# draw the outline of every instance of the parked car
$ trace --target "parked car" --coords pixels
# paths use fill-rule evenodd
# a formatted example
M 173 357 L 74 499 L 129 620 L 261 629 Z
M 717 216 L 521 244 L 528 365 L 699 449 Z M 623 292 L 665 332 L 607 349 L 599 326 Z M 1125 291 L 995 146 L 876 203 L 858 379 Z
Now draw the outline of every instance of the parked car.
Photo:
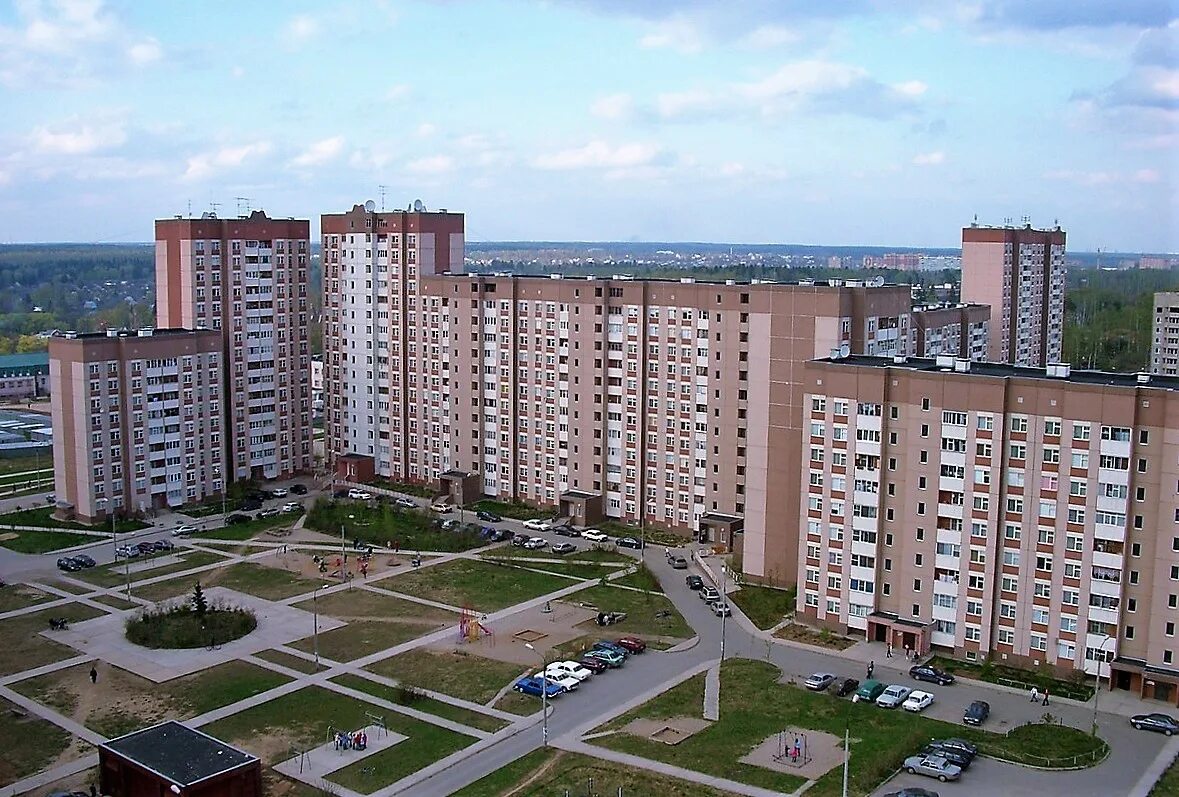
M 343 489 L 338 489 L 333 492 L 333 498 L 338 499 L 342 499 L 348 497 L 349 490 Z
M 607 650 L 619 654 L 625 659 L 630 655 L 630 651 L 626 648 L 614 641 L 610 640 L 598 640 L 593 645 L 594 650 Z
M 277 498 L 286 497 L 288 494 L 288 490 L 284 488 L 275 488 L 269 492 L 271 492 L 272 497 Z
M 304 485 L 300 483 L 293 483 L 290 488 L 290 492 L 295 495 L 304 495 L 308 494 L 308 488 Z
M 885 708 L 895 708 L 902 704 L 908 697 L 912 691 L 909 687 L 896 684 L 887 687 L 874 701 L 876 705 Z
M 96 566 L 96 560 L 85 554 L 78 554 L 73 557 L 74 561 L 80 564 L 84 568 L 90 568 Z
M 704 585 L 703 579 L 698 575 L 686 575 L 685 582 L 689 589 L 694 591 L 703 589 Z
M 303 512 L 303 507 L 301 503 L 297 501 L 291 501 L 286 503 L 282 507 L 282 512 L 292 513 L 293 512 Z
M 845 678 L 836 685 L 833 691 L 837 697 L 844 697 L 855 692 L 860 684 L 858 680 L 854 678 Z
M 443 502 L 437 502 L 430 505 L 430 510 L 437 513 L 443 514 L 451 512 L 455 508 L 451 504 Z
M 161 551 L 166 551 L 175 549 L 175 544 L 168 539 L 160 539 L 155 542 L 157 549 Z
M 552 545 L 551 552 L 555 554 L 562 555 L 575 552 L 577 550 L 577 546 L 567 542 L 563 542 Z
M 371 500 L 374 496 L 369 492 L 364 490 L 352 488 L 348 492 L 348 498 L 356 500 L 360 500 L 364 501 Z
M 720 599 L 720 592 L 713 587 L 709 586 L 703 586 L 698 594 L 699 598 L 707 603 L 711 603 Z
M 935 699 L 933 694 L 925 691 L 913 690 L 904 701 L 901 706 L 904 710 L 916 713 L 921 712 L 933 703 Z
M 75 572 L 82 569 L 82 565 L 73 557 L 62 557 L 57 560 L 56 565 L 60 570 L 67 572 Z
M 853 699 L 857 701 L 865 701 L 874 702 L 885 689 L 885 684 L 873 679 L 869 679 L 862 682 L 854 694 Z
M 884 797 L 939 797 L 938 793 L 919 787 L 906 787 L 898 791 L 885 794 Z
M 444 530 L 457 530 L 461 524 L 459 520 L 455 519 L 449 519 L 441 522 L 439 525 Z
M 905 759 L 903 767 L 909 774 L 919 774 L 936 778 L 942 782 L 957 780 L 961 774 L 961 768 L 953 764 L 943 757 L 934 755 L 928 756 L 913 756 Z
M 633 654 L 641 654 L 647 649 L 647 643 L 640 638 L 633 636 L 623 636 L 616 641 L 618 645 Z
M 532 538 L 531 535 L 523 533 L 517 533 L 512 539 L 512 545 L 520 547 L 525 545 Z
M 580 538 L 582 533 L 572 526 L 567 524 L 557 526 L 553 526 L 548 530 L 557 535 L 567 537 Z
M 513 687 L 514 690 L 528 695 L 539 697 L 547 693 L 547 697 L 554 698 L 560 695 L 564 691 L 560 685 L 552 681 L 543 681 L 539 678 L 527 676 L 518 680 Z
M 681 556 L 671 557 L 669 561 L 673 569 L 683 570 L 688 568 L 688 563 L 687 559 Z
M 935 755 L 943 757 L 959 767 L 964 771 L 968 769 L 973 759 L 972 756 L 960 750 L 940 747 L 934 743 L 929 743 L 918 753 L 921 755 Z
M 954 676 L 938 668 L 925 664 L 927 665 L 918 665 L 909 669 L 909 676 L 916 680 L 935 683 L 942 686 L 950 685 L 955 682 Z
M 586 654 L 574 662 L 596 674 L 600 674 L 611 667 L 606 661 L 601 658 Z
M 721 601 L 711 602 L 710 607 L 715 616 L 720 617 L 725 616 L 723 617 L 731 616 L 732 613 L 731 608 L 727 602 Z
M 949 738 L 947 739 L 934 740 L 929 743 L 941 749 L 953 750 L 969 756 L 972 760 L 978 752 L 977 746 L 966 740 L 959 738 Z
M 138 548 L 130 545 L 124 545 L 116 549 L 116 558 L 137 558 L 140 554 Z
M 588 680 L 592 677 L 593 673 L 590 669 L 584 667 L 573 661 L 562 661 L 549 664 L 545 669 L 545 673 L 548 678 L 572 677 L 580 681 Z
M 815 673 L 808 677 L 804 682 L 804 687 L 813 691 L 824 691 L 837 680 L 837 676 L 832 673 Z
M 484 510 L 478 510 L 476 513 L 476 517 L 481 520 L 493 523 L 502 522 L 503 518 L 497 514 Z
M 528 529 L 536 531 L 544 531 L 549 529 L 553 525 L 551 521 L 547 519 L 534 518 L 524 521 L 522 525 Z
M 280 515 L 283 511 L 276 507 L 270 507 L 259 512 L 257 516 L 259 519 L 263 519 Z
M 1148 730 L 1163 733 L 1169 737 L 1179 731 L 1179 721 L 1169 715 L 1160 713 L 1134 715 L 1130 720 L 1130 724 L 1137 730 Z
M 549 674 L 548 669 L 543 673 L 536 673 L 533 677 L 539 679 L 543 678 L 550 683 L 554 683 L 559 685 L 563 692 L 571 692 L 577 690 L 581 683 L 579 679 L 570 675 L 557 675 Z
M 416 508 L 417 504 L 411 499 L 403 497 L 397 497 L 393 500 L 395 505 L 405 508 Z
M 153 542 L 142 541 L 134 545 L 139 550 L 141 555 L 145 555 L 153 553 L 157 550 Z
M 630 536 L 626 536 L 618 539 L 615 543 L 620 547 L 640 550 L 645 546 L 642 540 Z
M 531 537 L 524 543 L 523 548 L 531 550 L 537 550 L 545 548 L 548 544 L 546 539 L 539 537 Z
M 262 501 L 256 498 L 248 497 L 241 500 L 238 505 L 238 508 L 243 511 L 255 511 L 262 508 Z M 338 493 L 337 497 L 344 497 L 344 495 L 339 495 Z
M 249 522 L 252 519 L 247 515 L 239 513 L 235 513 L 230 515 L 229 515 L 226 521 L 228 525 L 236 525 Z
M 496 529 L 490 536 L 490 540 L 494 542 L 499 542 L 511 540 L 513 539 L 514 535 L 509 529 Z
M 988 702 L 979 700 L 973 702 L 966 708 L 963 718 L 964 723 L 972 725 L 980 725 L 989 717 L 990 708 Z
M 198 530 L 194 526 L 185 524 L 177 527 L 172 532 L 172 536 L 186 536 L 196 532 Z
M 583 657 L 592 657 L 604 662 L 611 668 L 617 668 L 622 666 L 626 660 L 623 654 L 604 648 L 596 648 L 587 652 Z
M 604 542 L 608 540 L 608 535 L 596 529 L 588 529 L 580 533 L 582 538 L 596 543 Z

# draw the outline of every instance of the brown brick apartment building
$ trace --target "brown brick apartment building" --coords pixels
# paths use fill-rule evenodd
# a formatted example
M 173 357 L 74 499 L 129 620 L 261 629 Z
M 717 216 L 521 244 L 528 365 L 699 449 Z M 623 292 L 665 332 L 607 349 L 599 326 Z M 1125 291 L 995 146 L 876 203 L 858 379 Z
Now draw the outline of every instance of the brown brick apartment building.
M 1077 372 L 1061 365 L 1037 370 L 955 360 L 853 357 L 808 363 L 803 388 L 809 438 L 800 487 L 802 491 L 799 610 L 806 619 L 922 651 L 937 647 L 970 660 L 991 657 L 997 661 L 1112 674 L 1112 686 L 1175 702 L 1179 675 L 1175 629 L 1179 609 L 1179 380 L 1167 377 Z
M 989 349 L 991 308 L 986 305 L 948 304 L 942 305 L 914 306 L 911 315 L 911 341 L 907 351 L 910 356 L 933 357 L 945 355 L 979 361 L 988 359 Z

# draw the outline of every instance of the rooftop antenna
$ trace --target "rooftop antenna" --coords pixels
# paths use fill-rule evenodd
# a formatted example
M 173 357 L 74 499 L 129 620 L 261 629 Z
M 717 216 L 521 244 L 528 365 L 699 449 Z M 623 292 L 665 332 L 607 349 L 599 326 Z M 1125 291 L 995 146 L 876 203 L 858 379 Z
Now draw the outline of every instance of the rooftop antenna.
M 219 208 L 222 203 L 217 202 L 213 201 L 210 201 L 210 207 L 214 218 L 216 218 L 218 213 Z
M 378 187 L 380 202 L 380 208 L 381 212 L 385 212 L 385 202 L 386 194 L 388 186 L 381 183 Z
M 978 227 L 978 215 L 976 212 L 973 217 L 972 225 L 970 226 L 974 227 Z
M 1030 227 L 1031 225 L 1031 219 L 1030 215 L 1024 215 L 1022 218 L 1022 222 L 1025 226 Z
M 187 214 L 190 219 L 192 216 L 192 202 L 191 198 L 187 200 Z
M 244 217 L 250 213 L 250 203 L 251 201 L 249 197 L 238 196 L 234 198 L 237 203 L 237 213 L 238 217 Z M 243 214 L 243 206 L 245 210 Z

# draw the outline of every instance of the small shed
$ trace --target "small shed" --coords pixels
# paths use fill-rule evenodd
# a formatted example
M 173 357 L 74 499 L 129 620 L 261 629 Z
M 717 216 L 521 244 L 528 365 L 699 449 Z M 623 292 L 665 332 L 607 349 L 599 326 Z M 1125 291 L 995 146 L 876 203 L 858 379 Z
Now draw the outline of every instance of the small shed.
M 258 758 L 206 734 L 175 721 L 169 721 L 106 741 L 99 749 L 101 794 L 113 797 L 258 797 L 262 795 L 261 766 Z

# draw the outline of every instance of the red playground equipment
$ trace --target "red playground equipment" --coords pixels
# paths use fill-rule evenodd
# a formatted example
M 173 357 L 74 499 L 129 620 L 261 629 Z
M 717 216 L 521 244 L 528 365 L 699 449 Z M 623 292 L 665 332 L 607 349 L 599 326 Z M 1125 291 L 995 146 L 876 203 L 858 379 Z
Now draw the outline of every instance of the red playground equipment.
M 485 635 L 491 637 L 494 642 L 494 633 L 482 623 L 480 618 L 471 606 L 464 606 L 460 615 L 459 632 L 459 642 L 475 642 Z

